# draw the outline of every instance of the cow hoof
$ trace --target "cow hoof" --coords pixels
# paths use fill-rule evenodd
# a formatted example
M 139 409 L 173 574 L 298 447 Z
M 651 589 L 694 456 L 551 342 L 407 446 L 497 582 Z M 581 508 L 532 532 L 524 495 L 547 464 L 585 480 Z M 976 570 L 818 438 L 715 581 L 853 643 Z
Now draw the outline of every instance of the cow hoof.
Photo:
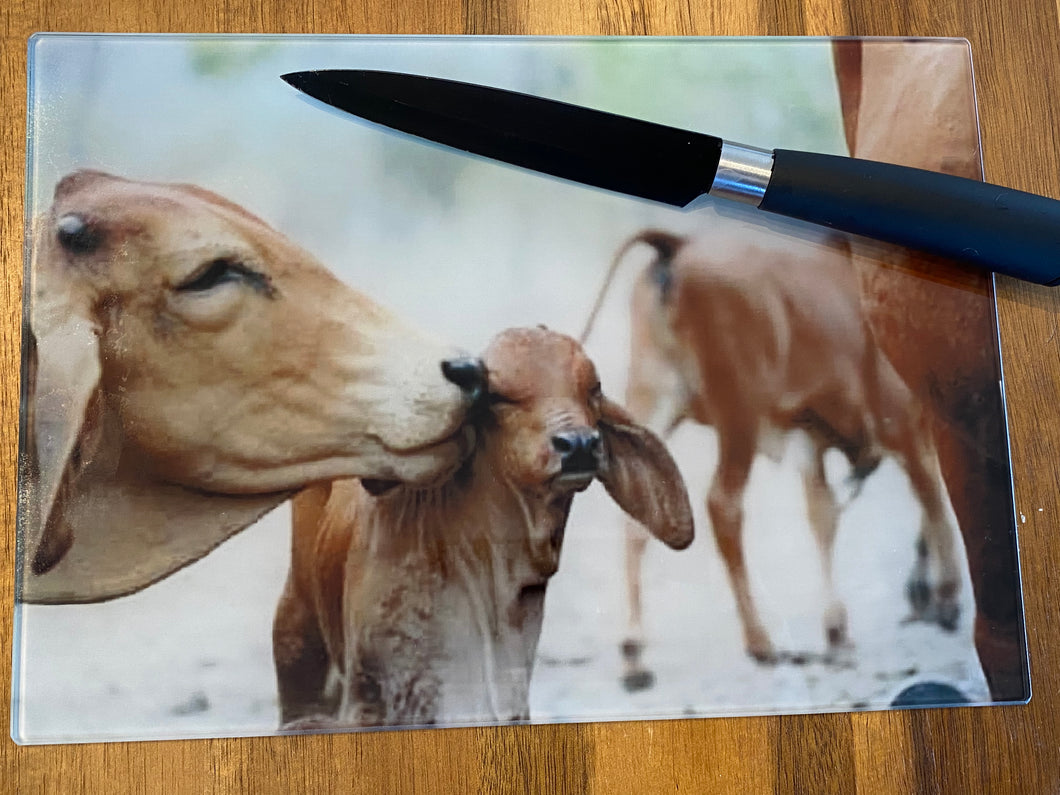
M 655 679 L 654 675 L 651 671 L 644 669 L 627 672 L 622 679 L 622 683 L 625 690 L 630 693 L 648 689 L 654 686 Z

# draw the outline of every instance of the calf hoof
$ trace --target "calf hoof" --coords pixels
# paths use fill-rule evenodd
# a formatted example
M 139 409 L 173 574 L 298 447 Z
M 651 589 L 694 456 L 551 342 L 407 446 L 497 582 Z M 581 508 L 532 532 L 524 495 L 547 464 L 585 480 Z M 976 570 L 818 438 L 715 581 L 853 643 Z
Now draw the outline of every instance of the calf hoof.
M 960 605 L 955 599 L 942 599 L 937 605 L 935 611 L 935 621 L 942 629 L 952 632 L 958 628 L 960 616 Z
M 841 648 L 847 646 L 847 635 L 844 627 L 829 627 L 826 631 L 827 641 L 830 648 Z
M 753 626 L 745 633 L 746 651 L 757 663 L 771 665 L 776 664 L 779 660 L 777 653 L 766 631 L 760 626 Z
M 825 633 L 829 647 L 833 649 L 845 647 L 849 644 L 848 638 L 847 617 L 845 607 L 839 603 L 834 603 L 826 610 L 825 619 Z
M 912 610 L 913 618 L 922 617 L 928 612 L 932 599 L 932 589 L 927 580 L 921 577 L 915 576 L 910 578 L 906 584 L 905 591 L 906 598 Z
M 337 725 L 335 719 L 330 716 L 317 714 L 298 718 L 283 723 L 280 728 L 280 733 L 308 733 L 334 731 Z
M 622 655 L 626 665 L 626 671 L 622 678 L 623 687 L 628 692 L 635 692 L 651 688 L 654 684 L 655 678 L 653 673 L 640 665 L 640 660 L 643 649 L 643 642 L 634 638 L 627 638 L 620 646 Z
M 778 663 L 780 659 L 777 653 L 771 645 L 766 648 L 747 648 L 747 654 L 759 664 L 772 666 Z
M 655 680 L 655 676 L 651 671 L 641 668 L 642 669 L 632 670 L 625 673 L 622 678 L 622 683 L 623 687 L 626 691 L 631 693 L 649 689 L 654 686 Z
M 626 638 L 620 645 L 620 650 L 623 658 L 629 665 L 635 665 L 640 659 L 643 647 L 643 643 L 639 640 L 632 638 Z

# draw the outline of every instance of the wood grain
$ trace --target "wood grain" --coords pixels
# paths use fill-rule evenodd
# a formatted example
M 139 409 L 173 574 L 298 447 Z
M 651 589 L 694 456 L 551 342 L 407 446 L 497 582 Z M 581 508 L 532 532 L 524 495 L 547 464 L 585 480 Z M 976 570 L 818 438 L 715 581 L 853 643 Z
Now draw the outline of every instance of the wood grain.
M 1060 792 L 1060 567 L 1060 332 L 1060 292 L 1002 280 L 999 301 L 1018 511 L 1027 518 L 1020 528 L 1026 613 L 1035 697 L 1027 707 L 401 732 L 347 735 L 20 748 L 0 739 L 0 790 L 16 792 L 509 792 L 1002 792 Z M 26 37 L 36 30 L 90 31 L 715 35 L 872 35 L 965 36 L 973 43 L 987 177 L 1004 185 L 1060 197 L 1060 99 L 1060 28 L 1056 0 L 887 0 L 758 0 L 757 4 L 706 0 L 287 0 L 207 2 L 203 0 L 9 0 L 0 6 L 0 139 L 0 247 L 3 275 L 0 321 L 0 400 L 2 516 L 0 594 L 13 593 L 15 461 L 17 444 L 25 125 Z M 11 599 L 0 599 L 0 688 L 6 715 L 10 690 Z

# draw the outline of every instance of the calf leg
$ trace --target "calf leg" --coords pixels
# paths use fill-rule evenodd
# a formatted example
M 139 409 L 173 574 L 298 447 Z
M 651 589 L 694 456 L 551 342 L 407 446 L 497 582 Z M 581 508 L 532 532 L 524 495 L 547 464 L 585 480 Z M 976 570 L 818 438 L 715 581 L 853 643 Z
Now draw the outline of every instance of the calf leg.
M 747 652 L 759 662 L 776 662 L 776 654 L 751 596 L 742 544 L 743 498 L 756 447 L 755 435 L 749 426 L 730 426 L 718 424 L 720 450 L 719 461 L 708 495 L 707 507 L 719 551 L 724 561 L 737 604 Z
M 645 529 L 636 522 L 627 518 L 624 524 L 625 573 L 628 614 L 626 635 L 621 644 L 624 669 L 622 680 L 624 688 L 629 692 L 650 688 L 654 683 L 654 674 L 643 665 L 641 658 L 644 646 L 642 615 L 642 563 L 649 537 Z M 629 408 L 634 417 L 643 418 L 642 422 L 665 441 L 684 416 L 684 404 L 680 397 L 680 385 L 671 383 L 663 385 L 656 380 L 652 386 L 642 383 L 636 389 L 630 388 Z
M 330 705 L 326 703 L 325 691 L 330 664 L 327 648 L 311 605 L 293 586 L 293 578 L 289 578 L 279 603 L 273 625 L 273 649 L 281 716 L 281 727 L 289 727 L 293 721 L 316 717 L 330 712 Z
M 332 489 L 332 484 L 321 484 L 304 489 L 292 500 L 292 541 L 291 568 L 275 614 L 273 626 L 273 654 L 277 680 L 282 727 L 295 721 L 332 713 L 334 708 L 326 694 L 327 680 L 332 664 L 322 626 L 317 601 L 313 598 L 315 578 L 322 576 L 321 566 L 315 555 L 317 536 Z M 340 553 L 331 556 L 333 565 L 341 566 L 346 558 Z
M 625 405 L 633 417 L 665 441 L 684 417 L 687 409 L 687 388 L 674 362 L 664 353 L 664 349 L 672 349 L 674 344 L 658 290 L 658 284 L 643 276 L 634 289 L 631 310 L 631 345 L 628 382 Z M 641 663 L 644 641 L 642 619 L 642 562 L 649 537 L 644 528 L 634 521 L 627 519 L 624 525 L 624 545 L 628 616 L 626 634 L 620 646 L 624 668 L 622 680 L 625 689 L 631 692 L 652 687 L 655 675 Z
M 827 482 L 824 463 L 824 448 L 815 443 L 813 454 L 802 472 L 809 520 L 815 539 L 821 564 L 827 597 L 827 604 L 824 621 L 825 631 L 829 646 L 833 648 L 847 644 L 847 617 L 845 607 L 838 597 L 835 589 L 833 575 L 833 551 L 838 524 L 839 510 L 833 491 Z
M 625 521 L 625 569 L 628 615 L 626 636 L 621 645 L 624 669 L 622 680 L 624 688 L 630 692 L 650 688 L 654 683 L 654 674 L 642 664 L 641 658 L 644 645 L 642 618 L 641 575 L 642 560 L 649 535 L 638 523 L 629 520 Z

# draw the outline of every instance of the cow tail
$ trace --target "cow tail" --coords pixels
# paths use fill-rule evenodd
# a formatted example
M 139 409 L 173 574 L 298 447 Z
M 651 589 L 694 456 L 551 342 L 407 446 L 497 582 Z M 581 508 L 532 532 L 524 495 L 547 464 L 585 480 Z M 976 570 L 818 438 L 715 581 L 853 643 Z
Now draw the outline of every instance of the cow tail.
M 686 237 L 658 229 L 648 229 L 640 232 L 629 239 L 620 247 L 613 259 L 579 339 L 582 344 L 586 342 L 614 278 L 619 265 L 630 249 L 641 243 L 646 243 L 656 250 L 656 257 L 649 269 L 649 278 L 659 287 L 660 297 L 664 302 L 668 297 L 672 283 L 671 264 L 676 253 L 686 242 Z

